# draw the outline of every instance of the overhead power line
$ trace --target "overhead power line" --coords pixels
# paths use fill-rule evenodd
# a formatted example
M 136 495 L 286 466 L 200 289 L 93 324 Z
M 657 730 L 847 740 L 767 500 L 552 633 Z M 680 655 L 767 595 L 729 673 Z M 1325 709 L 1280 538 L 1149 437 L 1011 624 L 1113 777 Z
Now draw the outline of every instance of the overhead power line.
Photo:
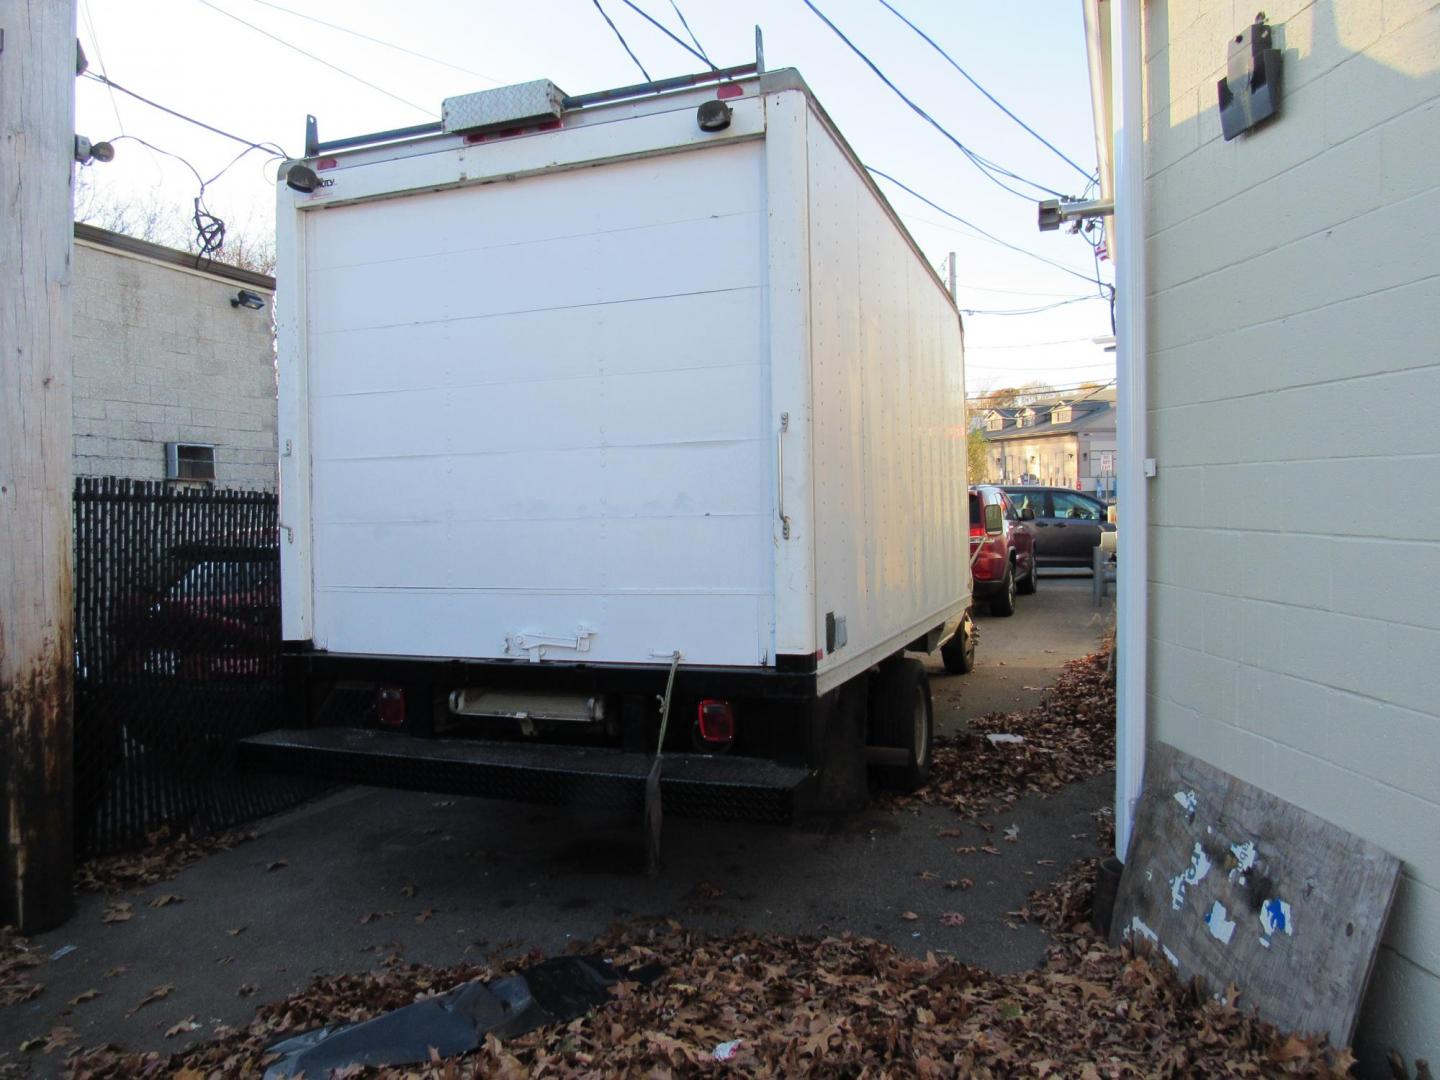
M 877 0 L 888 10 L 919 36 L 937 52 L 979 92 L 1013 121 L 1067 163 L 1089 181 L 1094 182 L 1093 171 L 1085 169 L 1032 128 L 1001 102 L 973 77 L 936 42 L 886 0 Z
M 700 53 L 705 59 L 707 63 L 710 63 L 708 54 L 699 41 L 678 4 L 677 0 L 670 0 L 671 5 L 685 30 Z
M 965 314 L 970 315 L 993 316 L 1012 316 L 1036 314 L 1052 310 L 1072 304 L 1091 301 L 1104 300 L 1102 296 L 1088 294 L 1074 297 L 1048 304 L 1016 309 L 959 309 Z
M 1093 337 L 1073 337 L 1075 338 L 1059 339 L 1035 342 L 998 344 L 1000 345 L 969 344 L 965 346 L 967 352 L 980 350 L 1021 349 L 1026 349 L 1062 345 L 1085 343 L 1094 343 Z M 1091 365 L 1077 365 L 1081 366 L 1093 366 Z
M 336 24 L 268 0 L 252 0 L 255 3 L 366 41 L 386 47 L 398 52 L 420 59 L 493 83 L 498 86 L 503 85 L 503 81 L 486 74 L 446 61 L 437 57 L 410 49 L 390 41 L 363 33 L 342 25 Z
M 599 0 L 592 0 L 595 7 L 617 38 L 631 59 L 640 70 L 647 83 L 653 81 L 650 75 L 631 48 L 621 32 L 608 14 L 601 5 Z
M 1060 395 L 1076 393 L 1087 391 L 1083 396 L 1074 400 L 1083 400 L 1114 385 L 1116 379 L 1112 378 L 1096 386 L 1093 379 L 1081 383 L 1058 386 L 1047 385 L 1043 392 L 1047 396 L 1052 393 Z M 972 394 L 967 394 L 966 401 L 971 403 L 976 402 L 990 402 L 995 396 L 995 391 L 983 391 Z M 1024 386 L 1002 387 L 998 389 L 1024 390 Z M 1037 388 L 1036 393 L 1042 393 Z M 1039 380 L 1027 380 L 1033 382 Z
M 269 32 L 226 10 L 207 0 L 196 0 L 202 5 L 239 23 L 247 28 L 375 91 L 394 100 L 433 117 L 439 117 L 436 113 L 425 107 L 400 96 L 370 81 L 297 46 L 283 38 Z
M 85 21 L 89 29 L 90 37 L 96 52 L 101 74 L 107 74 L 107 69 L 98 36 L 96 32 L 88 1 L 84 0 L 81 6 Z M 109 98 L 119 131 L 124 134 L 124 125 L 119 113 L 117 100 L 113 89 L 109 89 Z
M 201 128 L 251 148 L 263 150 L 275 150 L 282 156 L 287 158 L 291 156 L 275 142 L 255 142 L 223 130 L 153 100 L 125 87 L 106 76 L 87 71 L 84 77 L 103 84 L 156 109 Z
M 935 210 L 967 227 L 986 239 L 1001 246 L 1044 263 L 1098 287 L 1110 288 L 1095 278 L 1049 258 L 1006 241 L 985 230 L 967 219 L 945 208 L 889 174 L 872 166 L 866 166 L 867 170 L 874 175 L 890 182 Z
M 856 45 L 810 0 L 801 1 L 894 93 L 918 115 L 953 143 L 980 172 L 1003 189 L 1027 201 L 1034 201 L 1034 197 L 1011 187 L 998 178 L 997 173 L 1028 185 L 1042 192 L 1064 199 L 1069 198 L 1066 194 L 1021 176 L 974 152 L 905 93 Z
M 718 70 L 703 53 L 692 47 L 656 19 L 641 8 L 631 0 L 622 0 L 626 5 L 658 29 L 679 46 L 714 70 Z

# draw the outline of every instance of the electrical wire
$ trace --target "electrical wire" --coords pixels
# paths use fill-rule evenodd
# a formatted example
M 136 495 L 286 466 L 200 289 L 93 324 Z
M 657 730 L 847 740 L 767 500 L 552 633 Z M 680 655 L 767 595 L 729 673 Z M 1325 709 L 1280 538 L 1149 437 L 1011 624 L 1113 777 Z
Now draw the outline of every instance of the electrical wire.
M 709 59 L 708 54 L 699 41 L 678 4 L 677 0 L 670 0 L 671 5 L 682 25 L 696 47 L 707 62 L 714 66 Z
M 241 24 L 251 30 L 296 52 L 383 95 L 433 117 L 439 117 L 433 111 L 383 88 L 372 82 L 299 47 L 290 42 L 255 25 L 207 0 L 196 0 L 202 5 Z
M 713 70 L 719 70 L 703 53 L 693 48 L 652 16 L 646 12 L 631 0 L 621 0 L 624 4 L 640 15 L 682 48 L 706 64 Z
M 1036 342 L 1004 344 L 996 345 L 981 345 L 969 344 L 965 346 L 967 353 L 978 350 L 1023 349 L 1083 343 L 1093 343 L 1093 337 L 1073 337 L 1075 338 L 1059 339 Z
M 437 57 L 410 49 L 379 37 L 375 37 L 316 17 L 267 0 L 253 0 L 253 2 L 363 40 L 389 48 L 398 52 L 476 77 L 499 86 L 504 85 L 503 81 L 486 74 L 443 60 Z
M 1001 188 L 1029 202 L 1035 201 L 1033 196 L 1016 190 L 999 179 L 996 173 L 1013 179 L 1061 199 L 1068 199 L 1068 195 L 1019 175 L 974 152 L 907 95 L 856 45 L 810 0 L 801 1 L 894 93 L 918 115 L 953 143 L 981 173 Z
M 106 72 L 106 67 L 100 42 L 94 26 L 88 0 L 82 0 L 82 9 L 84 16 L 96 54 L 102 76 Z M 124 133 L 124 126 L 118 110 L 118 103 L 113 88 L 109 88 L 108 94 L 117 125 L 122 134 Z
M 286 158 L 291 156 L 284 149 L 274 142 L 254 142 L 208 124 L 155 101 L 127 88 L 103 75 L 97 75 L 88 71 L 83 73 L 83 77 L 96 81 L 152 107 L 201 128 L 251 148 L 263 150 L 273 149 Z
M 1106 297 L 1087 294 L 1080 296 L 1076 296 L 1049 304 L 1025 308 L 996 310 L 974 309 L 960 308 L 961 312 L 966 315 L 997 316 L 1033 315 L 1077 303 L 1104 300 Z
M 919 36 L 937 52 L 980 93 L 1012 120 L 1092 183 L 1096 180 L 1093 171 L 1085 169 L 1060 150 L 1017 116 L 984 87 L 928 35 L 894 7 L 886 0 L 877 1 Z
M 1085 400 L 1104 390 L 1113 386 L 1116 380 L 1112 378 L 1099 386 L 1095 386 L 1093 381 L 1056 387 L 1051 385 L 1045 388 L 1044 393 L 1067 394 L 1089 391 L 1080 397 L 1073 400 Z M 984 402 L 990 402 L 995 396 L 995 391 L 988 391 L 966 396 L 967 403 Z M 1001 387 L 1000 389 L 1019 390 L 1023 387 Z
M 1102 282 L 1068 266 L 1006 241 L 992 234 L 957 214 L 945 208 L 889 174 L 867 164 L 866 169 L 874 175 L 890 182 L 944 215 L 960 223 L 991 242 L 1044 263 L 1089 283 L 1109 288 Z
M 592 0 L 595 7 L 617 38 L 631 59 L 640 70 L 647 83 L 653 81 L 650 75 L 631 48 L 621 32 L 608 14 L 601 5 L 599 0 Z

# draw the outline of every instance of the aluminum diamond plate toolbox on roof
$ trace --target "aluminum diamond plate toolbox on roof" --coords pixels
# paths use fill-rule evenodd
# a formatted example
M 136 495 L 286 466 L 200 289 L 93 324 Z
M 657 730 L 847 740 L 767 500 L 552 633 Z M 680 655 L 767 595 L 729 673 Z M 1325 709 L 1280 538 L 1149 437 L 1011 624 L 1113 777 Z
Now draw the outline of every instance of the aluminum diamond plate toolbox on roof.
M 561 117 L 565 94 L 550 80 L 537 80 L 445 99 L 442 108 L 442 125 L 445 132 L 462 132 L 498 126 L 508 126 Z

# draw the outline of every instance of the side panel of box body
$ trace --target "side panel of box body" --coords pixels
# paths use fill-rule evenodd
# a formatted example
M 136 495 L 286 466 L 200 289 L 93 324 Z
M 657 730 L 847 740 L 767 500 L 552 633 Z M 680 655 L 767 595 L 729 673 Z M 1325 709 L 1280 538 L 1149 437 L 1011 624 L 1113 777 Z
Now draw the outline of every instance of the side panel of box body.
M 819 111 L 808 113 L 809 256 L 815 578 L 814 606 L 808 614 L 816 631 L 821 690 L 892 654 L 929 629 L 958 617 L 970 604 L 963 351 L 960 319 L 951 298 L 859 165 Z
M 680 152 L 663 152 L 487 183 L 352 202 L 299 214 L 306 256 L 303 286 L 313 610 L 309 636 L 319 650 L 376 655 L 653 663 L 677 648 L 693 663 L 748 666 L 773 662 L 774 441 L 770 430 L 764 142 L 737 138 Z M 383 163 L 355 170 L 353 189 L 383 192 Z M 481 148 L 466 148 L 461 174 L 485 173 Z M 673 120 L 691 138 L 693 108 Z M 414 173 L 433 164 L 411 158 L 395 166 Z

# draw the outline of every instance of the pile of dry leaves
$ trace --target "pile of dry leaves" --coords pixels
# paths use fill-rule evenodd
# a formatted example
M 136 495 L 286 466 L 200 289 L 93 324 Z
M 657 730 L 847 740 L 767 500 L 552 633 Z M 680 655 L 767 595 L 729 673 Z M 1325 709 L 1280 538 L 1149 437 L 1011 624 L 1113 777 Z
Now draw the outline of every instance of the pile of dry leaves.
M 1057 682 L 1045 692 L 1039 705 L 1026 712 L 989 714 L 969 721 L 967 731 L 960 736 L 935 739 L 931 782 L 918 793 L 891 799 L 895 805 L 914 800 L 950 807 L 967 816 L 978 817 L 1003 809 L 1029 793 L 1051 793 L 1072 782 L 1099 774 L 1113 767 L 1115 756 L 1115 690 L 1107 671 L 1114 642 L 1108 642 L 1097 653 L 1066 663 Z
M 136 852 L 96 857 L 80 865 L 75 872 L 75 886 L 78 891 L 101 892 L 116 892 L 150 885 L 173 878 L 186 866 L 212 853 L 231 849 L 259 835 L 252 831 L 239 831 L 211 836 L 192 837 L 186 834 L 172 837 L 168 827 L 148 834 L 146 847 Z
M 1002 976 L 933 956 L 917 960 L 881 943 L 848 936 L 819 940 L 743 934 L 705 940 L 667 922 L 646 928 L 618 930 L 586 946 L 629 966 L 659 962 L 667 972 L 648 988 L 622 984 L 611 1003 L 582 1019 L 503 1043 L 492 1040 L 476 1053 L 419 1069 L 357 1070 L 354 1075 L 390 1077 L 670 1076 L 734 1070 L 754 1076 L 837 1075 L 960 1077 L 1047 1076 L 1344 1076 L 1351 1059 L 1312 1040 L 1280 1035 L 1229 1001 L 1218 1001 L 1178 983 L 1167 964 L 1107 948 L 1093 938 L 1073 934 L 1053 947 L 1042 970 Z M 154 1075 L 201 1077 L 257 1076 L 266 1064 L 264 1049 L 282 1035 L 330 1021 L 362 1019 L 475 977 L 500 973 L 469 967 L 439 970 L 415 966 L 316 981 L 306 992 L 262 1009 L 247 1029 L 222 1032 L 216 1040 L 172 1057 L 94 1049 L 72 1058 L 73 1075 L 83 1080 Z

